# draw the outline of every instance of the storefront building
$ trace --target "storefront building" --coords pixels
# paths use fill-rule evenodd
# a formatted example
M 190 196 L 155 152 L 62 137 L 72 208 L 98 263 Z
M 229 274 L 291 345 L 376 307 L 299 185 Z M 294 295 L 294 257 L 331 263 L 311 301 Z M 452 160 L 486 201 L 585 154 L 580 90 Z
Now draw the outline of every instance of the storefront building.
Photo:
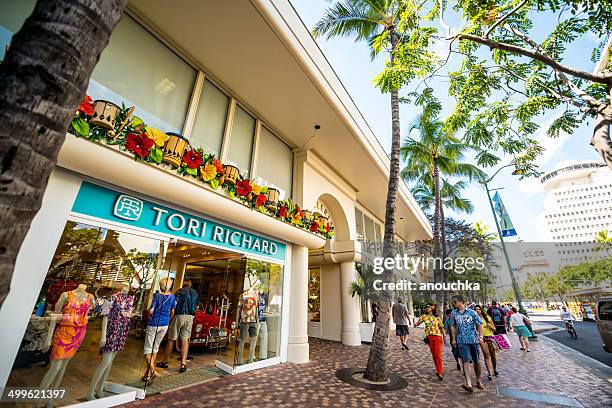
M 277 0 L 215 2 L 132 0 L 92 76 L 88 92 L 92 99 L 119 107 L 112 128 L 121 134 L 121 121 L 134 128 L 144 122 L 153 142 L 133 145 L 124 136 L 78 137 L 68 132 L 39 211 L 20 251 L 9 294 L 0 312 L 3 330 L 0 386 L 68 388 L 69 396 L 56 405 L 83 403 L 110 406 L 162 390 L 169 377 L 180 376 L 176 360 L 151 383 L 146 377 L 143 349 L 150 326 L 162 327 L 165 322 L 152 320 L 147 311 L 166 286 L 173 293 L 189 280 L 200 297 L 190 341 L 191 362 L 182 385 L 202 381 L 218 372 L 232 374 L 285 362 L 308 362 L 308 335 L 360 346 L 365 337 L 360 325 L 368 311 L 347 289 L 356 278 L 355 266 L 363 240 L 381 240 L 388 174 L 388 157 L 289 2 Z M 430 226 L 403 183 L 398 198 L 397 240 L 409 241 L 431 237 Z M 0 38 L 3 50 L 33 8 L 34 0 L 6 2 L 0 6 Z M 201 155 L 195 168 L 185 165 L 187 150 Z M 135 108 L 131 114 L 141 122 L 125 119 L 123 105 Z M 182 146 L 176 167 L 171 159 Z M 241 174 L 230 187 L 226 178 Z

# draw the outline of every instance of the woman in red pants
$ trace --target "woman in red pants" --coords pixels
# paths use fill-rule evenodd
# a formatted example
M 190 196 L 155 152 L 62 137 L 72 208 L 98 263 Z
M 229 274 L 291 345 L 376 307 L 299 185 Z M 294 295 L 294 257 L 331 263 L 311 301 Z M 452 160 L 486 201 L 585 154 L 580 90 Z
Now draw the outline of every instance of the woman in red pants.
M 432 303 L 427 303 L 427 313 L 421 316 L 415 326 L 419 326 L 423 322 L 425 325 L 425 341 L 429 346 L 436 369 L 436 374 L 439 380 L 443 379 L 442 347 L 444 336 L 444 329 L 442 320 L 438 315 L 435 305 Z

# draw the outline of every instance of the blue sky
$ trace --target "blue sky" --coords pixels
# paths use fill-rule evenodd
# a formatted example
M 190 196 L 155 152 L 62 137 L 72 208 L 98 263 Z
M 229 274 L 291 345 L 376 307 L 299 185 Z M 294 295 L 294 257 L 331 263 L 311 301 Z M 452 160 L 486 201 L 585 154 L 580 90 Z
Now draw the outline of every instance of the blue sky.
M 330 40 L 316 39 L 319 45 L 369 123 L 382 145 L 389 151 L 391 125 L 389 96 L 383 94 L 373 86 L 372 79 L 382 70 L 384 63 L 383 58 L 371 62 L 367 45 L 363 43 L 355 43 L 351 38 L 335 38 Z M 543 209 L 542 202 L 546 193 L 541 189 L 537 179 L 526 179 L 520 182 L 508 169 L 502 170 L 491 184 L 490 188 L 503 187 L 500 193 L 520 238 L 527 241 L 536 241 L 540 239 L 536 226 L 536 218 Z M 570 159 L 579 160 L 598 159 L 598 155 L 589 144 L 592 133 L 590 124 L 584 124 L 571 135 L 563 135 L 556 139 L 551 139 L 545 136 L 546 124 L 554 119 L 555 114 L 551 111 L 541 119 L 539 137 L 547 151 L 537 160 L 542 171 L 550 171 L 557 162 Z M 472 215 L 455 215 L 470 222 L 483 221 L 494 230 L 494 223 L 484 190 L 478 184 L 473 184 L 465 191 L 465 195 L 472 200 L 475 209 Z M 566 64 L 589 71 L 594 67 L 590 59 L 591 51 L 599 40 L 593 36 L 587 36 L 576 41 L 568 51 L 565 61 Z M 311 29 L 331 3 L 327 0 L 290 0 L 308 28 Z M 448 96 L 448 85 L 445 79 L 441 78 L 432 86 L 445 107 L 443 115 L 453 111 L 453 99 Z M 411 105 L 402 105 L 400 110 L 402 137 L 406 137 L 409 124 L 417 114 L 417 110 Z M 550 28 L 550 24 L 546 24 L 546 16 L 533 16 L 536 27 Z M 538 39 L 545 33 L 536 31 L 532 34 Z M 457 28 L 457 21 L 452 21 L 452 15 L 447 22 Z M 441 44 L 440 51 L 448 48 Z M 412 89 L 406 86 L 405 93 Z M 458 58 L 452 62 L 459 62 Z

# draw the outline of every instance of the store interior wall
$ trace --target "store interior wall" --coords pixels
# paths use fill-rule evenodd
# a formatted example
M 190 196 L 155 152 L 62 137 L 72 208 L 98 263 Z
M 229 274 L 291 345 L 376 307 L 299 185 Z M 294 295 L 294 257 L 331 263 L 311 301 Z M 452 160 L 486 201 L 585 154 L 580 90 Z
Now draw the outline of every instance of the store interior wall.
M 46 277 L 50 261 L 55 251 L 58 241 L 61 236 L 73 203 L 81 184 L 81 178 L 63 170 L 57 169 L 51 175 L 43 199 L 41 209 L 34 218 L 17 257 L 11 283 L 11 289 L 0 311 L 0 326 L 6 335 L 2 336 L 2 353 L 0 357 L 0 388 L 5 386 L 12 368 L 13 363 L 17 354 L 32 311 L 32 307 L 36 302 L 40 290 Z

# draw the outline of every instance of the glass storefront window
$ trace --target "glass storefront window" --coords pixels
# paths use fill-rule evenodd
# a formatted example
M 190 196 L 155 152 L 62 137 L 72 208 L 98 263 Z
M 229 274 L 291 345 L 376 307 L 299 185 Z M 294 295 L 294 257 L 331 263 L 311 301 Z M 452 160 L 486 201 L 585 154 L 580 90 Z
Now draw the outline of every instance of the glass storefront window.
M 189 141 L 193 147 L 202 147 L 206 153 L 213 153 L 218 157 L 220 152 L 225 129 L 228 109 L 230 101 L 229 97 L 207 80 L 205 80 L 198 105 L 194 123 Z
M 308 295 L 308 317 L 309 321 L 316 322 L 320 322 L 320 268 L 313 268 L 309 270 Z
M 270 131 L 266 128 L 262 126 L 259 138 L 258 154 L 256 174 L 262 185 L 273 187 L 280 190 L 280 198 L 283 199 L 291 196 L 293 155 L 291 148 L 278 138 Z
M 227 162 L 235 166 L 240 170 L 240 174 L 245 177 L 249 177 L 250 171 L 251 161 L 256 120 L 240 106 L 236 105 L 231 133 L 227 158 Z
M 369 242 L 376 242 L 375 229 L 375 224 L 373 220 L 369 217 L 367 215 L 363 218 L 365 218 L 364 224 L 365 234 L 365 240 Z
M 169 272 L 164 273 L 160 268 L 167 243 L 155 239 L 72 221 L 68 221 L 58 244 L 38 299 L 35 305 L 7 384 L 14 387 L 68 388 L 67 398 L 60 400 L 63 406 L 99 396 L 106 382 L 124 384 L 142 388 L 147 385 L 140 380 L 144 373 L 143 342 L 147 325 L 146 311 L 154 291 L 159 290 L 159 283 L 170 278 Z
M 363 218 L 363 214 L 359 209 L 355 208 L 356 236 L 357 241 L 362 242 L 364 241 L 364 237 Z
M 108 100 L 117 104 L 136 105 L 136 114 L 149 126 L 167 132 L 181 133 L 196 77 L 196 71 L 171 50 L 148 32 L 129 16 L 124 15 L 112 33 L 110 40 L 93 72 L 87 92 L 94 100 L 99 99 Z

